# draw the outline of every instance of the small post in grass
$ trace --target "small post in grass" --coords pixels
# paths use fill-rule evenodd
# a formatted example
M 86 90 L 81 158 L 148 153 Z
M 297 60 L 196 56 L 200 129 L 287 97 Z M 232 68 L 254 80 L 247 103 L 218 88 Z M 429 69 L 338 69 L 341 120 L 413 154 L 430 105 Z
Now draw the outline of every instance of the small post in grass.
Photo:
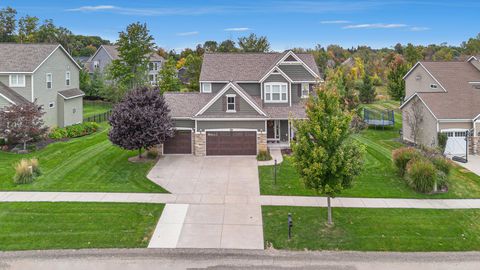
M 293 222 L 291 213 L 288 213 L 288 238 L 290 241 L 291 237 L 291 233 L 293 225 Z
M 274 162 L 274 183 L 276 186 L 277 174 L 277 159 L 275 159 Z

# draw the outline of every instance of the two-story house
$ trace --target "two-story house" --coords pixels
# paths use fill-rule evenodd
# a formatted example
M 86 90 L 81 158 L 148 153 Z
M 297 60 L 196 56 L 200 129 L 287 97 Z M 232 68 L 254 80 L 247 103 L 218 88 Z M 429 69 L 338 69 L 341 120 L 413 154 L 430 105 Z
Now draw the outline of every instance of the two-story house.
M 464 155 L 466 151 L 465 139 L 468 131 L 471 143 L 469 148 L 477 154 L 478 140 L 480 133 L 480 79 L 480 61 L 475 57 L 471 57 L 465 62 L 419 62 L 404 76 L 406 95 L 405 102 L 401 105 L 403 122 L 403 130 L 402 135 L 404 140 L 428 146 L 438 146 L 438 132 L 446 133 L 448 137 L 445 153 L 452 155 Z
M 321 81 L 318 68 L 312 55 L 308 54 L 296 54 L 290 50 L 282 53 L 205 53 L 200 78 L 200 88 L 198 93 L 176 93 L 168 92 L 164 94 L 176 127 L 176 136 L 164 144 L 162 153 L 167 154 L 224 155 L 255 155 L 261 150 L 267 150 L 268 145 L 275 147 L 288 147 L 290 140 L 295 134 L 290 120 L 306 118 L 305 102 L 315 84 Z
M 116 45 L 101 45 L 97 50 L 90 58 L 87 62 L 87 67 L 90 73 L 93 73 L 97 68 L 102 74 L 110 63 L 114 60 L 120 59 L 119 53 Z M 152 53 L 149 57 L 148 72 L 146 80 L 152 85 L 156 85 L 157 83 L 158 74 L 164 63 L 165 59 L 156 53 Z
M 50 127 L 58 126 L 61 127 L 83 122 L 83 98 L 84 94 L 79 88 L 79 75 L 80 67 L 61 45 L 43 44 L 20 44 L 0 43 L 0 110 L 11 105 L 37 101 L 37 105 L 42 105 L 45 112 L 43 119 L 46 125 Z

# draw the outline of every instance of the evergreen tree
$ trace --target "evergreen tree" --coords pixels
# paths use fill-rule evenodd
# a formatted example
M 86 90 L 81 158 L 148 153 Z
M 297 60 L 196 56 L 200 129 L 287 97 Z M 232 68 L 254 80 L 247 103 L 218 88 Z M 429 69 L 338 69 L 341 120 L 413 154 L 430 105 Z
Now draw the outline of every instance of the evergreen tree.
M 391 98 L 401 101 L 405 98 L 405 82 L 403 78 L 409 70 L 409 66 L 403 59 L 400 55 L 396 55 L 394 59 L 389 66 L 389 71 L 387 75 L 387 89 Z
M 368 74 L 364 74 L 362 81 L 363 82 L 361 86 L 360 85 L 359 97 L 361 102 L 366 103 L 372 103 L 375 99 L 376 95 L 376 91 L 370 76 Z

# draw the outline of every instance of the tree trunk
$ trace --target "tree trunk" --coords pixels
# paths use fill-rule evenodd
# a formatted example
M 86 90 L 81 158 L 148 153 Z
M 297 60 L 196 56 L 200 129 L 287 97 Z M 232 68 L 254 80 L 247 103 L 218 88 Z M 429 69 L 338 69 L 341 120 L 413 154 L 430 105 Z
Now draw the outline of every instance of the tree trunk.
M 26 141 L 24 141 L 23 144 L 23 150 L 26 150 Z
M 327 220 L 328 225 L 332 225 L 333 224 L 332 217 L 331 199 L 331 197 L 329 196 L 327 196 L 327 208 L 328 218 L 328 222 Z

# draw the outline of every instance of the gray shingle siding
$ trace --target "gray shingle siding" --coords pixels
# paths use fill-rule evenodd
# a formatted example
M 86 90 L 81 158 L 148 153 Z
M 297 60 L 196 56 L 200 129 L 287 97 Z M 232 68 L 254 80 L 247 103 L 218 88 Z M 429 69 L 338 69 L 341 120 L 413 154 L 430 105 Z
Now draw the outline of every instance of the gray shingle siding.
M 315 77 L 310 74 L 302 65 L 279 65 L 279 67 L 291 80 L 296 81 L 315 81 Z
M 265 122 L 266 121 L 263 120 L 259 121 L 197 121 L 197 126 L 198 130 L 205 131 L 203 130 L 210 129 L 249 129 L 264 130 L 265 128 Z
M 238 83 L 249 95 L 254 96 L 260 96 L 261 94 L 261 84 L 259 83 Z
M 225 92 L 225 94 L 212 104 L 202 115 L 219 115 L 226 114 L 233 115 L 238 115 L 239 117 L 247 115 L 258 115 L 258 112 L 249 104 L 236 92 L 232 89 L 230 89 Z M 235 113 L 227 113 L 225 108 L 226 106 L 226 95 L 235 93 L 237 101 L 238 107 Z
M 183 120 L 175 119 L 174 122 L 174 126 L 178 128 L 193 128 L 195 127 L 195 123 L 194 120 Z
M 288 80 L 283 77 L 282 75 L 278 74 L 271 74 L 270 76 L 266 78 L 264 82 L 266 83 L 269 82 L 283 82 L 288 83 Z
M 14 91 L 22 96 L 29 101 L 32 101 L 32 96 L 31 75 L 29 75 L 25 74 L 25 87 L 10 87 L 9 84 L 9 74 L 4 74 L 0 75 L 0 82 L 4 84 Z M 14 74 L 16 73 L 11 73 Z
M 1 110 L 5 107 L 7 107 L 11 105 L 12 105 L 12 104 L 1 96 L 0 97 L 0 110 Z

